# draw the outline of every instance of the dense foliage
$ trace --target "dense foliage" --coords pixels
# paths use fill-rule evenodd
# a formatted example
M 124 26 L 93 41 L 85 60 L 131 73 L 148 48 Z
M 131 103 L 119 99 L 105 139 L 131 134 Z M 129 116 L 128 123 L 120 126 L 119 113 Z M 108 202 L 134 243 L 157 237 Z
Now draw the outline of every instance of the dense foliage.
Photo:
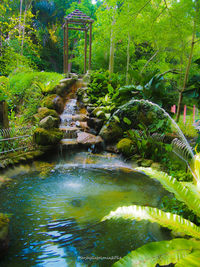
M 198 1 L 164 1 L 160 0 L 150 1 L 133 1 L 99 0 L 94 4 L 89 0 L 80 1 L 74 0 L 51 1 L 47 0 L 14 0 L 3 0 L 0 4 L 0 29 L 1 33 L 0 48 L 0 74 L 7 76 L 17 69 L 36 69 L 41 70 L 63 72 L 63 32 L 62 25 L 65 16 L 78 8 L 94 19 L 93 30 L 93 47 L 92 70 L 109 69 L 110 78 L 113 80 L 111 73 L 115 71 L 120 79 L 120 83 L 111 82 L 109 87 L 105 88 L 108 77 L 104 76 L 105 80 L 100 97 L 105 97 L 108 93 L 109 99 L 113 98 L 118 106 L 118 93 L 124 102 L 130 97 L 138 94 L 143 98 L 151 100 L 161 105 L 169 110 L 170 106 L 176 103 L 179 93 L 194 99 L 190 104 L 195 103 L 198 95 L 199 46 L 195 44 L 199 41 L 198 29 L 199 23 L 199 6 Z M 69 31 L 69 54 L 71 71 L 82 73 L 83 69 L 84 34 L 76 31 Z M 126 82 L 132 86 L 122 88 L 118 91 L 119 85 L 124 86 Z M 97 97 L 95 84 L 93 84 L 94 95 L 91 99 Z
M 147 112 L 140 109 L 135 111 L 138 120 L 142 120 L 142 116 L 152 123 L 141 124 L 135 119 L 136 128 L 132 127 L 133 123 L 128 115 L 119 116 L 118 110 L 128 103 L 143 99 L 154 102 L 169 112 L 172 105 L 178 104 L 177 121 L 185 103 L 190 109 L 194 104 L 199 107 L 200 86 L 199 29 L 200 23 L 199 0 L 106 0 L 98 0 L 94 2 L 89 0 L 1 0 L 0 5 L 0 101 L 7 101 L 9 108 L 10 127 L 38 124 L 34 115 L 39 107 L 51 98 L 55 87 L 63 77 L 63 27 L 64 17 L 78 8 L 93 19 L 92 68 L 90 84 L 86 90 L 86 95 L 88 102 L 94 108 L 93 115 L 102 119 L 104 123 L 110 121 L 117 126 L 123 126 L 122 138 L 118 144 L 118 148 L 127 158 L 131 158 L 135 153 L 143 159 L 148 159 L 162 163 L 171 177 L 163 174 L 154 177 L 176 196 L 163 201 L 163 212 L 146 207 L 139 208 L 135 206 L 117 211 L 109 217 L 128 217 L 132 219 L 140 219 L 147 218 L 154 222 L 158 222 L 174 230 L 186 231 L 187 235 L 200 239 L 199 228 L 187 219 L 199 224 L 200 207 L 199 199 L 191 186 L 187 191 L 184 182 L 191 182 L 192 175 L 170 163 L 168 158 L 171 146 L 155 139 L 155 134 L 159 133 L 160 137 L 171 131 L 167 121 L 160 117 L 154 118 L 156 112 Z M 135 259 L 141 260 L 142 251 L 149 259 L 148 249 L 155 249 L 155 253 L 160 250 L 164 252 L 165 257 L 158 260 L 161 254 L 155 255 L 155 262 L 161 264 L 168 264 L 179 259 L 181 267 L 183 255 L 176 253 L 179 248 L 185 249 L 189 243 L 191 250 L 184 251 L 186 256 L 185 265 L 190 259 L 190 255 L 199 255 L 199 242 L 192 240 L 175 240 L 168 242 L 168 247 L 173 246 L 176 250 L 170 259 L 166 242 L 149 245 L 130 254 L 124 261 L 128 264 L 133 263 Z M 84 64 L 84 32 L 69 31 L 69 71 L 83 74 Z M 189 118 L 186 125 L 180 121 L 179 125 L 188 138 L 196 138 L 197 132 L 193 126 L 193 118 Z M 168 216 L 164 211 L 177 214 Z M 200 143 L 200 136 L 196 143 Z

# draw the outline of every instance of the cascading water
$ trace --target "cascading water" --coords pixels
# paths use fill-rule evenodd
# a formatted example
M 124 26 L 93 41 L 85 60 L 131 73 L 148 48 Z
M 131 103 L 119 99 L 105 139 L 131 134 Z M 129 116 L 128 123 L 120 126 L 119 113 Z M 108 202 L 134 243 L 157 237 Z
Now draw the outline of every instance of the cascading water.
M 77 106 L 77 100 L 75 99 L 70 99 L 66 104 L 64 110 L 64 112 L 60 115 L 61 121 L 60 128 L 66 131 L 65 134 L 65 138 L 71 139 L 76 138 L 76 126 L 72 116 L 76 114 Z

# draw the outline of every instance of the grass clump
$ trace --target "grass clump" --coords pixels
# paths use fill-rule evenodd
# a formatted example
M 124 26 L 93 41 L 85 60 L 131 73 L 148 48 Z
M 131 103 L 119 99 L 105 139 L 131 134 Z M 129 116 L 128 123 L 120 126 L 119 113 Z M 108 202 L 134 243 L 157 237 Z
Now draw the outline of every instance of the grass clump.
M 13 73 L 8 77 L 9 81 L 6 89 L 8 93 L 9 99 L 9 104 L 10 110 L 19 116 L 22 123 L 22 120 L 24 123 L 31 122 L 34 114 L 37 113 L 37 109 L 41 106 L 41 102 L 46 94 L 51 94 L 61 79 L 63 79 L 63 75 L 58 73 L 50 72 L 41 72 L 30 71 L 24 72 Z

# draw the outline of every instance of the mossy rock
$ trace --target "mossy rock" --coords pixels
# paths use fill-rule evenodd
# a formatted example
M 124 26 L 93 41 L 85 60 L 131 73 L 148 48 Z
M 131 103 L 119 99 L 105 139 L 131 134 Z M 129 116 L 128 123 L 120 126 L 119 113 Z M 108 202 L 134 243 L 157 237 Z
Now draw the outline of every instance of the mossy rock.
M 34 133 L 34 142 L 38 145 L 45 146 L 58 144 L 63 137 L 63 132 L 58 129 L 55 128 L 50 130 L 46 130 L 42 128 L 37 128 Z
M 142 159 L 141 164 L 139 164 L 143 167 L 150 167 L 152 165 L 153 161 L 154 160 L 146 159 Z
M 56 90 L 57 95 L 61 96 L 61 97 L 65 95 L 67 94 L 65 93 L 68 93 L 72 86 L 76 83 L 77 79 L 78 78 L 72 77 L 74 78 L 68 78 L 61 80 L 59 85 L 57 85 Z
M 133 155 L 134 151 L 134 146 L 132 140 L 131 140 L 128 138 L 124 138 L 120 140 L 117 145 L 117 148 L 121 154 L 122 153 L 124 156 L 128 157 L 132 155 Z
M 48 116 L 46 117 L 40 121 L 39 126 L 42 128 L 47 129 L 58 128 L 60 120 L 57 118 L 55 118 L 51 116 Z
M 55 109 L 55 105 L 54 101 L 57 96 L 56 94 L 52 94 L 54 95 L 49 95 L 43 98 L 42 103 L 41 101 L 41 106 L 43 107 L 47 107 L 49 109 Z
M 117 122 L 108 122 L 107 124 L 103 126 L 99 134 L 103 139 L 106 143 L 116 143 L 119 139 L 123 137 L 123 131 L 122 129 Z
M 58 114 L 55 110 L 49 109 L 45 107 L 42 107 L 38 109 L 38 113 L 34 115 L 35 119 L 39 121 L 40 121 L 46 117 L 48 116 L 52 116 L 52 117 L 60 119 L 59 115 Z
M 162 169 L 162 165 L 161 164 L 157 162 L 153 162 L 151 165 L 151 168 L 161 171 Z

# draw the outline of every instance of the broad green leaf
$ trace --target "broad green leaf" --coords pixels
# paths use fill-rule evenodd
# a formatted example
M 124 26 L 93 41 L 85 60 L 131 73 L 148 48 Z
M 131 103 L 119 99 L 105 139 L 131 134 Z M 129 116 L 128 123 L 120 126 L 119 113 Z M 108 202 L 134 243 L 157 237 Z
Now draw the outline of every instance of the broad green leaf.
M 167 213 L 163 211 L 156 208 L 147 207 L 143 206 L 131 205 L 133 206 L 125 206 L 117 208 L 115 211 L 111 211 L 108 215 L 103 218 L 102 221 L 109 219 L 116 219 L 121 218 L 135 220 L 139 221 L 142 220 L 148 220 L 153 223 L 155 222 L 159 224 L 164 227 L 168 227 L 170 229 L 174 231 L 200 239 L 200 227 L 178 215 L 167 212 Z
M 195 191 L 190 189 L 180 182 L 179 182 L 174 178 L 163 172 L 155 170 L 151 168 L 147 168 L 139 167 L 135 169 L 143 172 L 151 178 L 158 180 L 163 186 L 166 189 L 171 192 L 175 195 L 177 199 L 185 203 L 188 207 L 190 209 L 197 215 L 200 216 L 200 195 L 198 196 Z
M 109 113 L 105 113 L 105 116 L 107 120 L 110 118 L 111 114 Z
M 197 265 L 185 265 L 186 258 L 188 262 L 192 262 L 190 257 L 195 257 L 200 253 L 200 242 L 193 240 L 189 240 L 178 238 L 170 241 L 151 242 L 133 251 L 123 258 L 112 265 L 115 267 L 129 267 L 133 266 L 150 267 L 155 267 L 156 264 L 163 265 L 167 265 L 173 262 L 177 267 L 184 266 L 199 266 Z M 176 264 L 177 262 L 181 262 L 183 265 Z M 199 260 L 196 258 L 196 263 L 199 263 Z M 194 249 L 194 254 L 193 252 Z
M 97 110 L 96 116 L 99 117 L 101 115 L 105 113 L 101 110 L 99 110 L 98 112 Z
M 114 115 L 113 116 L 114 120 L 119 123 L 120 123 L 120 120 L 118 116 Z
M 123 120 L 127 125 L 131 125 L 131 121 L 126 117 L 124 117 Z

